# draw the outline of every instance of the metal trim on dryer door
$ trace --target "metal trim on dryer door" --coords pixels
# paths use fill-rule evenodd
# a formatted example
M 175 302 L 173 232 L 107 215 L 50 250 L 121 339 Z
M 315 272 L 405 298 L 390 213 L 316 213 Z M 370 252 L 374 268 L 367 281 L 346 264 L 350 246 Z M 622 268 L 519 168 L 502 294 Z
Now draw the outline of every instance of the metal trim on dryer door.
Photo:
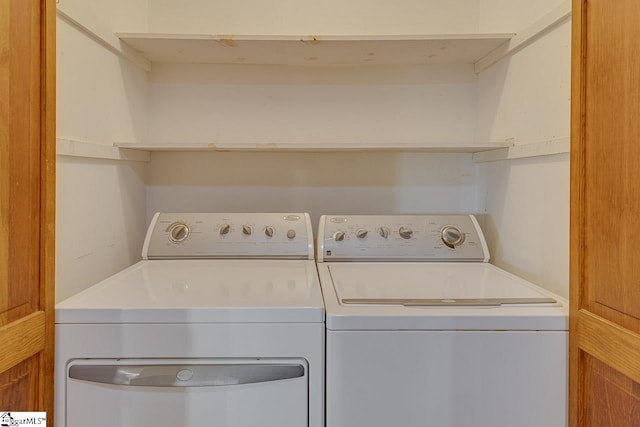
M 300 364 L 242 364 L 212 364 L 148 365 L 77 365 L 69 367 L 69 378 L 90 382 L 123 386 L 184 387 L 216 387 L 234 385 L 263 383 L 301 377 L 305 375 L 305 367 Z
M 309 414 L 308 401 L 308 365 L 304 359 L 80 359 L 69 362 L 66 383 L 67 404 L 66 427 L 88 426 L 97 427 L 134 425 L 140 427 L 173 427 L 177 425 L 221 425 L 237 427 L 248 427 L 257 425 L 269 427 L 307 427 Z

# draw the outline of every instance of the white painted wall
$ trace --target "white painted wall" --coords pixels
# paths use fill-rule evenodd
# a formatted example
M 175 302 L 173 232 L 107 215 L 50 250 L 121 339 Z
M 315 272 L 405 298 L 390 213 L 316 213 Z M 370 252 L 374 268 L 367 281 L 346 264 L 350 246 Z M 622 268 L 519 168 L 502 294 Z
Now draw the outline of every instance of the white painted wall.
M 150 76 L 58 19 L 58 135 L 62 138 L 109 144 L 115 141 L 178 142 L 338 142 L 342 140 L 459 143 L 511 142 L 525 143 L 569 136 L 569 27 L 567 23 L 476 77 L 468 66 L 302 69 L 278 67 L 155 65 Z M 469 154 L 381 153 L 153 153 L 151 164 L 92 160 L 58 157 L 58 299 L 64 298 L 136 261 L 150 214 L 160 211 L 311 211 L 315 224 L 322 213 L 481 212 L 495 263 L 562 295 L 568 294 L 568 155 L 473 165 Z M 61 0 L 61 8 L 87 20 L 86 25 L 109 40 L 113 31 L 138 31 L 276 35 L 299 34 L 405 34 L 519 31 L 551 9 L 558 0 L 525 1 L 501 0 L 407 0 L 402 3 L 362 0 L 350 2 L 272 1 L 248 0 L 222 3 L 203 0 L 142 0 L 96 5 L 85 0 Z
M 476 169 L 469 154 L 387 153 L 234 153 L 172 153 L 156 152 L 149 166 L 147 194 L 147 219 L 156 211 L 188 212 L 192 211 L 250 212 L 261 211 L 306 211 L 311 213 L 314 229 L 321 214 L 397 213 L 433 212 L 438 213 L 474 213 L 478 204 Z
M 120 46 L 120 42 L 114 33 L 119 29 L 130 28 L 138 32 L 148 31 L 149 0 L 111 0 L 107 1 L 89 0 L 57 0 L 57 9 L 80 23 L 108 43 L 114 46 Z
M 153 32 L 221 34 L 230 35 L 317 35 L 396 34 L 461 33 L 478 31 L 478 0 L 405 0 L 401 2 L 380 0 L 326 0 L 322 1 L 304 0 L 238 0 L 225 2 L 205 0 L 149 0 L 149 30 Z
M 563 296 L 568 297 L 569 239 L 569 154 L 480 164 L 478 186 L 480 204 L 479 211 L 484 211 L 483 224 L 492 253 L 492 260 L 495 264 Z M 492 142 L 505 141 L 518 144 L 565 138 L 569 138 L 570 120 L 570 22 L 566 22 L 551 31 L 521 51 L 503 60 L 478 76 L 478 125 L 477 134 L 479 139 Z M 558 2 L 529 2 L 519 10 L 508 1 L 490 1 L 520 25 L 537 19 Z M 487 18 L 496 17 L 502 19 L 502 15 L 487 14 Z
M 570 87 L 570 21 L 557 28 L 519 52 L 504 59 L 478 75 L 478 106 L 477 110 L 478 118 L 477 138 L 489 142 L 529 143 L 569 137 Z
M 57 243 L 56 300 L 61 300 L 91 285 L 140 259 L 140 254 L 145 225 L 145 164 L 76 158 L 57 156 Z M 147 106 L 146 73 L 89 38 L 62 19 L 57 19 L 57 136 L 61 138 L 111 145 L 115 141 L 144 140 L 147 123 L 146 116 Z
M 138 162 L 123 162 L 62 156 L 58 156 L 57 167 L 57 217 L 56 250 L 57 254 L 56 283 L 56 300 L 60 301 L 90 286 L 139 260 L 146 228 L 145 207 L 145 182 L 146 164 Z
M 479 167 L 479 191 L 484 191 L 484 213 L 481 223 L 491 251 L 491 262 L 509 271 L 563 296 L 568 297 L 569 215 L 569 154 L 559 154 L 551 156 L 486 163 Z
M 175 65 L 153 64 L 150 89 L 150 141 L 154 143 L 237 143 L 258 144 L 301 143 L 317 144 L 328 143 L 410 144 L 419 143 L 473 145 L 476 109 L 475 76 L 470 65 L 384 67 L 344 67 L 332 68 L 265 66 Z M 298 0 L 215 2 L 204 0 L 150 0 L 149 5 L 149 30 L 153 32 L 184 33 L 283 35 L 382 35 L 477 32 L 479 23 L 478 0 L 405 0 L 400 3 L 367 0 L 318 2 Z
M 537 0 L 533 1 L 521 0 L 479 0 L 478 4 L 479 32 L 520 32 L 531 24 L 562 4 L 564 0 Z
M 92 142 L 111 146 L 114 141 L 142 141 L 146 140 L 147 124 L 147 73 L 108 50 L 62 19 L 57 18 L 57 136 L 61 138 Z
M 347 142 L 364 143 L 425 142 L 473 145 L 476 110 L 476 78 L 470 65 L 391 67 L 320 68 L 236 65 L 197 65 L 163 64 L 154 66 L 150 76 L 149 97 L 150 128 L 149 139 L 155 143 L 205 142 L 214 144 L 218 142 L 271 143 L 291 142 L 317 144 Z

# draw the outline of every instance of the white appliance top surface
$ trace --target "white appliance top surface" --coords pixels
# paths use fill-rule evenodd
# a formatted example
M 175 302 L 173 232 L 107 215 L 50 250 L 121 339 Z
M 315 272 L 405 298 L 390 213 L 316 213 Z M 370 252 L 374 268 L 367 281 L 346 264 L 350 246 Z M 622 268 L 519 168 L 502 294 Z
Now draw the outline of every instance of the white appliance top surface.
M 419 263 L 335 263 L 329 267 L 337 294 L 339 299 L 473 299 L 500 298 L 540 298 L 545 296 L 524 282 L 513 280 L 513 276 L 507 274 L 503 271 L 488 267 L 483 263 L 431 263 L 427 265 Z
M 205 323 L 282 322 L 312 323 L 324 321 L 324 309 L 315 263 L 310 260 L 144 260 L 76 295 L 56 305 L 56 323 Z
M 328 329 L 429 329 L 500 330 L 504 329 L 567 330 L 567 301 L 560 297 L 487 263 L 434 262 L 334 262 L 319 265 L 319 272 L 325 298 Z M 506 299 L 535 300 L 553 298 L 555 303 L 496 304 L 496 300 Z M 461 300 L 470 305 L 455 305 Z M 355 303 L 344 300 L 362 300 Z M 442 306 L 436 305 L 441 301 L 446 303 Z M 484 305 L 487 300 L 494 305 Z

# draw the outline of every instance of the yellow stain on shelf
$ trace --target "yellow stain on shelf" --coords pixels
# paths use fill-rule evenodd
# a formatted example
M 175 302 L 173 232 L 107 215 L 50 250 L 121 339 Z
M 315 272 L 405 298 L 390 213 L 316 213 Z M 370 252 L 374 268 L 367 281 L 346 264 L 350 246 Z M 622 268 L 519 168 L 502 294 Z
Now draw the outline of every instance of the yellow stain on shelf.
M 218 35 L 218 41 L 222 44 L 228 47 L 236 47 L 238 43 L 234 40 L 232 35 Z

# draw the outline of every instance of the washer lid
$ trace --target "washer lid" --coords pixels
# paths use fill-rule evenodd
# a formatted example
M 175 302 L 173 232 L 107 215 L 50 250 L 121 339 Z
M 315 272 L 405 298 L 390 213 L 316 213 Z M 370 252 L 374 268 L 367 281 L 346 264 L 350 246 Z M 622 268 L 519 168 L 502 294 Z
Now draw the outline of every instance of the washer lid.
M 56 305 L 56 323 L 270 323 L 315 323 L 324 321 L 323 303 L 314 261 L 305 260 L 163 260 L 159 261 L 142 261 L 66 300 Z
M 419 263 L 401 264 L 392 263 L 359 265 L 356 263 L 332 264 L 329 269 L 333 278 L 333 283 L 341 303 L 380 304 L 386 303 L 402 305 L 401 301 L 405 301 L 410 305 L 419 305 L 421 301 L 438 301 L 447 305 L 456 306 L 462 301 L 465 305 L 486 305 L 486 300 L 493 306 L 496 299 L 541 299 L 547 303 L 555 301 L 523 281 L 514 281 L 513 277 L 479 263 L 436 263 L 425 265 Z
M 500 269 L 492 265 L 483 263 L 438 263 L 350 262 L 346 263 L 329 263 L 319 269 L 327 308 L 327 328 L 332 329 L 498 329 L 543 329 L 566 330 L 567 305 L 564 299 Z

